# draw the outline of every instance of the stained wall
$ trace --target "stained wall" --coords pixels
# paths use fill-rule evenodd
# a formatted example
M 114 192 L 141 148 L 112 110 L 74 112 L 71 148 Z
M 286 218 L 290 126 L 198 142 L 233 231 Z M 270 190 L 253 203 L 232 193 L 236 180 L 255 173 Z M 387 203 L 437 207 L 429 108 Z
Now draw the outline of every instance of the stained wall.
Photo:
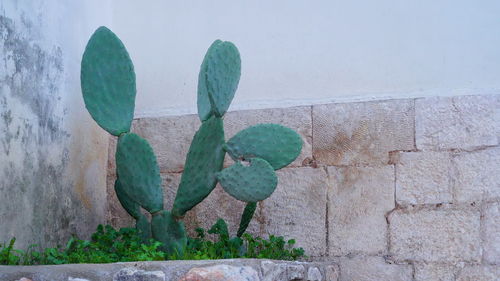
M 105 173 L 107 134 L 95 125 L 86 111 L 81 97 L 79 77 L 80 61 L 87 39 L 99 25 L 109 24 L 110 1 L 15 1 L 0 1 L 0 243 L 16 236 L 18 248 L 22 248 L 33 243 L 45 246 L 65 243 L 66 239 L 73 233 L 85 238 L 93 231 L 98 223 L 104 223 L 106 206 Z

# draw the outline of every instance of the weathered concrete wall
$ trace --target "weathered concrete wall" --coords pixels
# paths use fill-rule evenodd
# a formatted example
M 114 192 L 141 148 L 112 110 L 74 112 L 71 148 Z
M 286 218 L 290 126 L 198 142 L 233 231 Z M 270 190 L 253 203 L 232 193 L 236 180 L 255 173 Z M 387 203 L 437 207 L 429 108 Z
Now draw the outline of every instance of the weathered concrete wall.
M 87 39 L 98 26 L 108 24 L 109 1 L 27 1 L 7 0 L 0 3 L 0 243 L 16 236 L 18 248 L 34 243 L 45 246 L 65 242 L 69 235 L 76 234 L 84 237 L 94 230 L 97 224 L 105 222 L 104 215 L 106 211 L 105 173 L 108 137 L 91 119 L 85 109 L 81 95 L 79 77 L 80 61 Z
M 307 254 L 319 260 L 327 260 L 340 264 L 340 280 L 497 280 L 500 269 L 500 176 L 500 95 L 440 97 L 349 103 L 337 103 L 281 109 L 273 109 L 230 112 L 225 118 L 226 138 L 247 126 L 263 122 L 281 123 L 294 129 L 303 137 L 304 147 L 300 158 L 289 167 L 278 171 L 279 183 L 274 195 L 259 204 L 255 219 L 250 223 L 249 232 L 264 236 L 275 234 L 296 238 L 299 246 L 306 248 Z M 158 156 L 163 180 L 166 206 L 170 207 L 173 201 L 191 139 L 199 125 L 198 117 L 194 115 L 175 117 L 143 118 L 134 121 L 133 130 L 149 140 Z M 186 215 L 187 228 L 192 232 L 197 226 L 208 227 L 219 217 L 227 219 L 234 234 L 244 205 L 217 187 L 209 197 Z M 116 226 L 130 225 L 132 221 L 116 200 L 112 187 L 114 179 L 114 138 L 110 146 L 108 193 L 110 200 L 109 221 Z

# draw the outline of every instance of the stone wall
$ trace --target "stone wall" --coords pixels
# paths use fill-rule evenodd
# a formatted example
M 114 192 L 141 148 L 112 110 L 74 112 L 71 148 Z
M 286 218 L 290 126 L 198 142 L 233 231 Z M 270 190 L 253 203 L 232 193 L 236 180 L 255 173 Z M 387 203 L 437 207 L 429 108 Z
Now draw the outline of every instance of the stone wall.
M 500 263 L 500 108 L 500 95 L 484 96 L 439 97 L 351 103 L 337 103 L 281 109 L 249 110 L 228 113 L 225 119 L 226 137 L 230 137 L 247 126 L 263 122 L 279 123 L 295 129 L 302 137 L 304 144 L 302 155 L 288 167 L 278 171 L 279 183 L 276 191 L 269 199 L 259 203 L 255 218 L 249 228 L 250 232 L 264 236 L 274 234 L 297 239 L 298 243 L 314 259 L 334 262 L 340 266 L 340 280 L 498 280 Z M 171 207 L 190 142 L 200 123 L 196 115 L 174 117 L 146 118 L 134 120 L 133 131 L 149 140 L 157 154 L 163 179 L 166 206 Z M 189 231 L 198 226 L 207 228 L 219 217 L 226 219 L 234 233 L 245 204 L 230 197 L 218 186 L 212 194 L 185 217 Z M 133 223 L 116 200 L 112 186 L 114 179 L 114 139 L 111 139 L 108 169 L 109 222 L 116 226 L 126 226 Z

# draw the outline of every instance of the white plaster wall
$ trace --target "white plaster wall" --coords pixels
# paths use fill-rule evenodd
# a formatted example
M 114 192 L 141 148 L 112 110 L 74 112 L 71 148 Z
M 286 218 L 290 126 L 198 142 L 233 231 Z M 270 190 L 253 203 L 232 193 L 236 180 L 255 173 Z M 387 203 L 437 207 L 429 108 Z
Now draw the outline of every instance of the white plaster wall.
M 65 243 L 72 233 L 86 239 L 94 231 L 97 224 L 105 222 L 107 204 L 105 187 L 106 177 L 108 134 L 97 126 L 85 109 L 80 88 L 80 60 L 89 37 L 98 26 L 111 24 L 111 2 L 99 0 L 83 1 L 69 1 L 47 0 L 40 1 L 18 0 L 0 1 L 0 244 L 13 237 L 17 238 L 16 247 L 23 248 L 33 243 L 43 246 Z
M 231 109 L 277 107 L 323 102 L 328 101 L 435 95 L 449 95 L 496 92 L 500 87 L 500 0 L 469 1 L 465 0 L 407 0 L 352 1 L 326 0 L 317 1 L 263 0 L 245 1 L 223 0 L 147 1 L 123 0 L 114 2 L 113 29 L 124 41 L 135 63 L 138 82 L 136 116 L 144 116 L 195 112 L 197 73 L 204 53 L 213 40 L 218 38 L 234 42 L 239 48 L 242 58 L 242 76 L 238 92 Z

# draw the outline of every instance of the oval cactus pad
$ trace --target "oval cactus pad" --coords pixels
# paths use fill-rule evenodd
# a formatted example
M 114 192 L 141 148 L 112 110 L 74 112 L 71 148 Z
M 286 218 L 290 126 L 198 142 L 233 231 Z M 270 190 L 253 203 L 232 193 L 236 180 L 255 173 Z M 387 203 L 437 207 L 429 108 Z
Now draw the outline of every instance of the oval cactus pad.
M 119 201 L 123 207 L 127 212 L 130 215 L 137 220 L 142 216 L 143 216 L 141 212 L 140 211 L 140 205 L 131 199 L 125 192 L 119 180 L 120 179 L 116 179 L 114 187 L 115 191 L 116 194 Z
M 131 133 L 127 133 L 120 136 L 118 140 L 116 154 L 116 165 L 117 173 L 124 191 L 128 197 L 136 202 L 149 212 L 153 213 L 163 209 L 163 191 L 161 185 L 161 179 L 157 160 L 152 148 L 146 140 L 135 134 Z
M 213 110 L 217 116 L 222 117 L 228 109 L 237 89 L 241 72 L 241 61 L 239 52 L 234 44 L 226 41 L 217 43 L 217 41 L 211 46 L 215 46 L 207 51 L 206 70 L 206 84 Z
M 104 129 L 110 133 L 117 136 L 130 130 L 131 123 L 133 118 L 136 92 L 136 84 L 133 64 L 125 47 L 118 37 L 106 27 L 100 27 L 94 33 L 89 40 L 82 58 L 81 67 L 81 86 L 85 105 L 93 119 Z
M 213 51 L 222 41 L 220 40 L 215 40 L 209 48 L 203 60 L 200 70 L 198 80 L 197 105 L 199 118 L 203 121 L 207 120 L 213 113 L 212 107 L 209 96 L 208 92 L 206 76 L 207 74 L 207 62 L 209 56 Z
M 187 155 L 184 170 L 174 203 L 172 213 L 176 216 L 181 216 L 200 202 L 215 188 L 217 182 L 216 175 L 222 168 L 225 153 L 222 148 L 224 141 L 224 132 L 222 119 L 213 115 L 210 119 L 204 121 L 194 137 Z
M 302 139 L 296 132 L 289 128 L 276 124 L 259 124 L 243 130 L 239 132 L 234 136 L 225 144 L 224 148 L 229 154 L 233 160 L 244 159 L 256 157 L 264 159 L 276 170 L 286 166 L 297 158 L 301 151 L 302 147 Z
M 274 191 L 277 185 L 277 177 L 272 166 L 265 160 L 258 158 L 248 159 L 248 166 L 240 161 L 227 168 L 222 170 L 218 175 L 218 179 L 224 190 L 236 199 L 247 202 L 255 202 L 263 200 L 270 196 Z

